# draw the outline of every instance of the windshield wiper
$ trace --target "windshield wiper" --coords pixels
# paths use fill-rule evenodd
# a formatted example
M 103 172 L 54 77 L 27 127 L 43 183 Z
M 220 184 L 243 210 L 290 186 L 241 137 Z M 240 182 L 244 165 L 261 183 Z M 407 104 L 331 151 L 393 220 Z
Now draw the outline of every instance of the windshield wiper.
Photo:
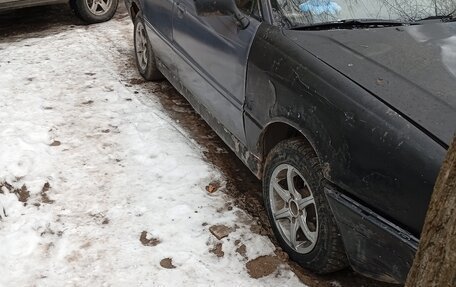
M 368 27 L 370 28 L 381 27 L 400 26 L 413 24 L 413 23 L 397 21 L 395 20 L 371 19 L 348 19 L 346 20 L 342 20 L 330 22 L 325 22 L 292 27 L 289 29 L 296 30 L 318 30 L 341 29 L 364 28 Z

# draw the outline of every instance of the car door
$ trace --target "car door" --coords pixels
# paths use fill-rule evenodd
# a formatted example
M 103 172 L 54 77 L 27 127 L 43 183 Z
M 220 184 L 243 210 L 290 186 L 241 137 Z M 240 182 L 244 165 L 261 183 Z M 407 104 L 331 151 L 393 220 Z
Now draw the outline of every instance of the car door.
M 174 2 L 174 0 L 143 0 L 143 15 L 146 25 L 147 33 L 154 49 L 154 52 L 162 65 L 170 71 L 175 72 L 175 68 L 173 66 L 173 53 L 171 53 L 170 48 L 172 41 L 172 17 Z
M 177 52 L 184 61 L 177 66 L 179 78 L 184 87 L 191 92 L 194 97 L 232 134 L 245 144 L 245 138 L 243 120 L 243 108 L 245 96 L 245 84 L 247 60 L 250 47 L 257 29 L 260 23 L 256 18 L 249 17 L 250 22 L 247 28 L 241 29 L 233 17 L 216 15 L 206 16 L 197 16 L 194 0 L 176 0 L 173 16 L 173 45 Z M 249 3 L 254 6 L 254 0 Z

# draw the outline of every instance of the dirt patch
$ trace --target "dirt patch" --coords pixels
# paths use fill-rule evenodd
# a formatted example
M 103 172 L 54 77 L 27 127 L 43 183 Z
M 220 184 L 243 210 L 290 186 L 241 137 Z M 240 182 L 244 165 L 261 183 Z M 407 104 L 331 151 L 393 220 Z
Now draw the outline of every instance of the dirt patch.
M 253 233 L 261 235 L 268 235 L 268 231 L 264 228 L 263 227 L 263 226 L 258 224 L 254 224 L 250 226 L 250 231 Z
M 49 145 L 55 147 L 56 146 L 60 146 L 61 144 L 61 142 L 57 140 L 55 140 Z
M 257 279 L 271 274 L 276 271 L 278 266 L 282 263 L 280 259 L 277 258 L 279 257 L 273 256 L 261 256 L 246 263 L 246 267 L 249 275 L 253 278 Z
M 145 246 L 155 246 L 162 242 L 157 238 L 150 237 L 147 231 L 142 231 L 141 236 L 140 234 L 140 239 L 139 239 L 141 243 Z
M 175 266 L 174 266 L 172 262 L 172 258 L 165 258 L 160 261 L 160 266 L 167 269 L 173 269 L 177 267 Z
M 41 198 L 41 202 L 43 203 L 50 204 L 54 203 L 55 201 L 49 198 L 47 193 L 50 189 L 51 187 L 49 183 L 50 182 L 46 182 L 43 186 L 43 187 L 40 194 Z
M 48 225 L 45 230 L 40 233 L 40 237 L 41 235 L 42 237 L 46 235 L 54 235 L 55 233 L 50 227 L 49 225 Z
M 4 194 L 4 189 L 6 189 L 9 193 L 13 193 L 17 196 L 18 200 L 24 204 L 25 207 L 27 204 L 27 202 L 30 196 L 30 193 L 27 188 L 26 185 L 22 185 L 22 187 L 20 188 L 15 188 L 10 184 L 7 182 L 1 182 L 0 185 L 0 194 Z
M 22 185 L 22 187 L 20 188 L 15 188 L 10 184 L 6 182 L 2 182 L 1 184 L 0 182 L 0 193 L 4 193 L 3 189 L 6 189 L 8 192 L 13 193 L 17 196 L 19 201 L 23 202 L 24 206 L 26 206 L 30 197 L 30 193 L 27 188 L 26 185 Z M 41 202 L 44 203 L 50 204 L 54 203 L 54 200 L 52 200 L 48 197 L 47 193 L 51 187 L 49 183 L 47 181 L 43 186 L 40 195 Z M 36 206 L 40 206 L 40 202 L 36 202 L 32 204 Z
M 8 216 L 4 207 L 2 207 L 2 209 L 0 211 L 0 221 L 4 218 L 8 217 Z
M 5 188 L 9 192 L 13 189 L 13 185 L 12 187 L 8 182 L 0 182 L 0 194 L 4 194 L 4 193 L 3 189 Z
M 219 181 L 214 181 L 210 183 L 206 186 L 206 191 L 210 193 L 214 193 L 215 192 L 219 189 L 221 185 Z
M 214 225 L 210 227 L 209 230 L 218 240 L 220 240 L 228 236 L 233 230 L 233 229 L 224 225 Z
M 14 191 L 13 191 L 17 196 L 19 201 L 24 203 L 24 207 L 26 205 L 27 201 L 30 196 L 30 192 L 28 191 L 26 186 L 24 185 L 19 189 L 14 189 Z
M 289 256 L 288 253 L 285 252 L 280 249 L 282 248 L 277 248 L 274 252 L 280 260 L 281 259 L 283 262 L 287 262 L 289 260 Z
M 146 83 L 146 81 L 144 79 L 140 78 L 132 78 L 134 79 L 130 79 L 128 82 L 132 85 L 134 85 Z
M 237 248 L 235 251 L 243 257 L 246 258 L 248 257 L 246 255 L 247 249 L 245 244 L 240 244 Z M 240 241 L 238 242 L 240 243 Z M 237 243 L 236 245 L 238 245 Z
M 80 248 L 83 249 L 87 249 L 93 244 L 89 241 L 87 241 L 87 242 L 81 245 Z
M 74 251 L 67 256 L 64 258 L 69 262 L 73 262 L 78 261 L 81 257 L 81 253 L 78 251 Z
M 224 256 L 223 245 L 222 243 L 217 243 L 213 249 L 209 250 L 210 252 L 215 254 L 219 258 Z

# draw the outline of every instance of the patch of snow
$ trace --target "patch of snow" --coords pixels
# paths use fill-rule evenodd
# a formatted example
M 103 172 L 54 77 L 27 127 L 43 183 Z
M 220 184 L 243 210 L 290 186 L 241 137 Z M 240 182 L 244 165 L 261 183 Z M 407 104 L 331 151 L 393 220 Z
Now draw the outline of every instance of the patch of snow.
M 204 187 L 213 180 L 223 181 L 221 173 L 203 159 L 201 148 L 170 120 L 157 102 L 146 94 L 135 95 L 133 89 L 125 86 L 121 77 L 132 51 L 131 24 L 128 18 L 88 27 L 63 27 L 61 32 L 46 36 L 0 43 L 0 183 L 7 182 L 17 189 L 25 185 L 30 196 L 23 204 L 10 189 L 3 187 L 0 196 L 0 286 L 259 286 L 302 285 L 294 274 L 284 265 L 275 273 L 260 279 L 250 278 L 245 267 L 245 262 L 258 256 L 273 254 L 274 247 L 267 237 L 251 233 L 249 224 L 239 218 L 248 216 L 237 208 L 219 213 L 228 198 L 220 190 L 210 195 Z M 222 240 L 225 256 L 219 258 L 209 251 L 217 241 L 208 230 L 213 224 L 224 224 L 237 229 Z M 139 239 L 143 230 L 161 242 L 155 246 L 143 246 Z M 237 238 L 247 246 L 247 259 L 234 251 Z M 158 262 L 167 257 L 171 258 L 175 269 L 163 269 Z

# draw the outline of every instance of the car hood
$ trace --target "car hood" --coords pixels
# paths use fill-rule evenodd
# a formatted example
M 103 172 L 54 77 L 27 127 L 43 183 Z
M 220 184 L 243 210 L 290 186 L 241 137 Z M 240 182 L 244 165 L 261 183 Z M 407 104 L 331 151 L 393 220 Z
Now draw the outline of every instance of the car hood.
M 434 23 L 421 25 L 394 27 L 365 29 L 348 29 L 320 31 L 307 31 L 289 30 L 283 31 L 285 35 L 300 46 L 355 82 L 429 133 L 444 146 L 449 145 L 456 131 L 456 23 Z

